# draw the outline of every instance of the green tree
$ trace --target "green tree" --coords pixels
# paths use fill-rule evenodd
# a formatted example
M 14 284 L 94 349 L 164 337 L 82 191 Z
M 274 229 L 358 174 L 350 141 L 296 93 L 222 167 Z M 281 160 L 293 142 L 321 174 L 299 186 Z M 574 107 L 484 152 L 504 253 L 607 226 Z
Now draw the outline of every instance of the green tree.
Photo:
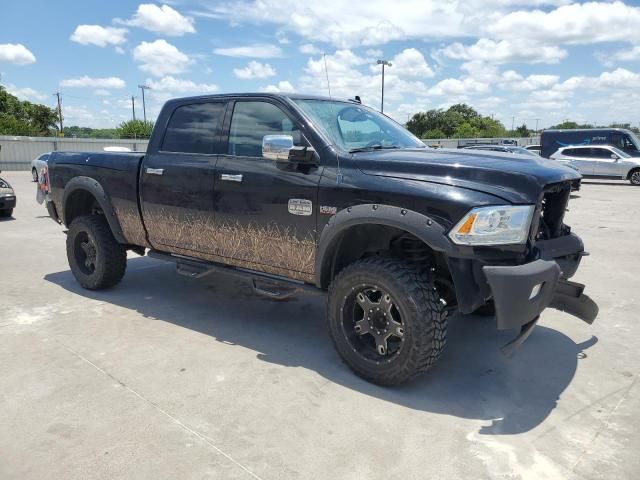
M 514 135 L 518 137 L 528 137 L 530 132 L 526 124 L 523 123 L 521 126 L 517 127 L 515 131 L 514 130 Z
M 36 104 L 25 101 L 21 101 L 13 95 L 7 92 L 5 88 L 0 85 L 0 134 L 15 135 L 25 135 L 29 136 L 38 135 L 50 135 L 55 132 L 55 128 L 57 116 L 54 110 L 44 105 Z
M 434 138 L 465 137 L 469 138 L 478 137 L 500 137 L 505 135 L 505 129 L 502 123 L 487 116 L 483 116 L 470 106 L 465 104 L 456 104 L 446 110 L 437 109 L 416 113 L 407 123 L 407 128 L 418 137 L 425 138 Z
M 123 122 L 116 128 L 116 133 L 119 138 L 138 138 L 143 139 L 150 138 L 153 127 L 153 122 L 140 120 L 131 120 L 129 121 Z

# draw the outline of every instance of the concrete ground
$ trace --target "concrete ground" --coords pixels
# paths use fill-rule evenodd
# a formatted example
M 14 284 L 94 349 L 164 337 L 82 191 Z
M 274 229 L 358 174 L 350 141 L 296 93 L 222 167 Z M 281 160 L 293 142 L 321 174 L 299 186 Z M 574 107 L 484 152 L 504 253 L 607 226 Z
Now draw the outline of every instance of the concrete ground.
M 35 187 L 26 171 L 1 174 L 15 187 L 19 202 L 13 218 L 0 223 L 0 479 L 308 479 L 636 479 L 640 477 L 640 353 L 639 290 L 640 189 L 621 182 L 587 182 L 570 204 L 568 223 L 581 235 L 591 256 L 585 258 L 576 278 L 600 305 L 600 315 L 592 327 L 561 312 L 546 310 L 537 329 L 514 358 L 506 359 L 498 351 L 516 332 L 496 332 L 491 320 L 473 317 L 451 319 L 447 350 L 438 366 L 416 382 L 399 388 L 381 388 L 358 379 L 339 360 L 326 333 L 323 297 L 301 297 L 285 303 L 263 300 L 242 282 L 216 276 L 195 280 L 176 275 L 172 265 L 132 254 L 123 283 L 106 292 L 80 290 L 67 266 L 63 229 L 47 218 L 45 209 L 35 202 Z

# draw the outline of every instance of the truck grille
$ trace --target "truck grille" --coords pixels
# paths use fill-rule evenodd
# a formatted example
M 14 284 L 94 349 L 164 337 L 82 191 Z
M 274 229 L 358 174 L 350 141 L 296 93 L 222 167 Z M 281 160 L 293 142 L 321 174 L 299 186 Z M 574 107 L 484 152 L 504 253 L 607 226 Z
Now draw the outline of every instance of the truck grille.
M 571 182 L 564 182 L 549 186 L 544 193 L 539 210 L 539 219 L 536 240 L 546 240 L 559 237 L 568 234 L 570 230 L 569 226 L 564 225 L 563 221 L 570 195 L 571 189 Z

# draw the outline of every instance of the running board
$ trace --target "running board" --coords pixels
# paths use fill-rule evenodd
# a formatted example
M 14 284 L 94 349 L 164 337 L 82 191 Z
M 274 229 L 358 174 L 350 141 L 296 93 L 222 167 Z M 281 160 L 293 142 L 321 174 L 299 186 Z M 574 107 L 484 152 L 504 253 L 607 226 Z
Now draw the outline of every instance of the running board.
M 326 292 L 310 284 L 280 276 L 219 263 L 204 261 L 190 257 L 151 250 L 146 255 L 152 258 L 175 263 L 177 273 L 192 278 L 201 278 L 212 273 L 220 273 L 234 276 L 249 281 L 253 289 L 256 293 L 272 299 L 281 300 L 287 299 L 302 293 L 320 295 L 325 294 Z

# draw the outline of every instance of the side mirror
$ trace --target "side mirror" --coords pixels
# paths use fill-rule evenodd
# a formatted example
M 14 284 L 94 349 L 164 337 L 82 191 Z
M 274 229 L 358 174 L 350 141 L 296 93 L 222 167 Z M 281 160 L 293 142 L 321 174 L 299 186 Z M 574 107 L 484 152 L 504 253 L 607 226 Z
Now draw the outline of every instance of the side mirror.
M 262 143 L 262 156 L 270 160 L 294 163 L 315 163 L 315 150 L 311 147 L 295 146 L 292 135 L 280 134 L 278 135 L 264 135 Z
M 611 154 L 610 158 L 614 160 L 616 160 L 620 158 L 615 154 Z

